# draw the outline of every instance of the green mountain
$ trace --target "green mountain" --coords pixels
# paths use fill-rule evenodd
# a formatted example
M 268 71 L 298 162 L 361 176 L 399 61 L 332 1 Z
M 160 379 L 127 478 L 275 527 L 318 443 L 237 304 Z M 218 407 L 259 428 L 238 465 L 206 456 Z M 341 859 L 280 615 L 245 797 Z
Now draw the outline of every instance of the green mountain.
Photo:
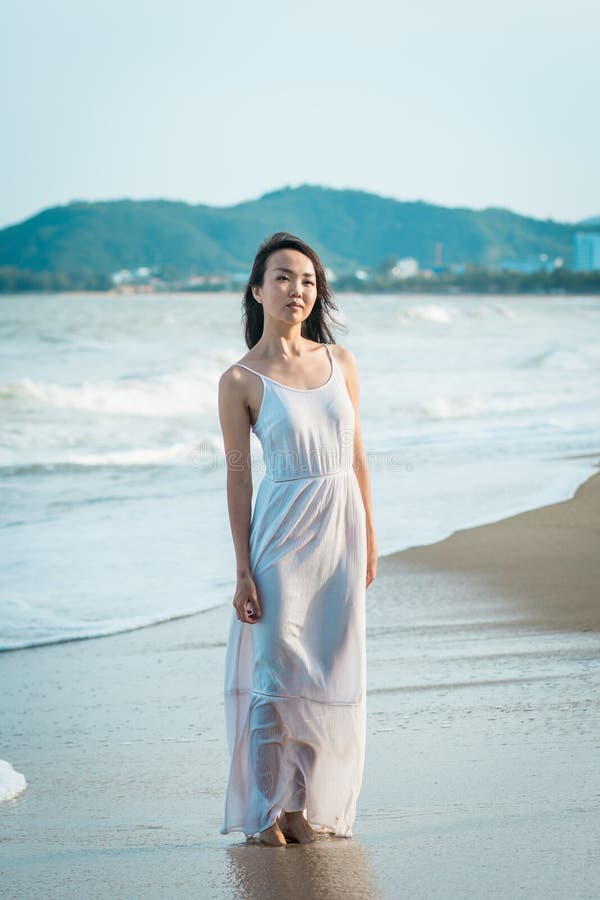
M 296 188 L 287 187 L 266 194 L 257 199 L 228 207 L 189 204 L 164 200 L 80 202 L 49 208 L 23 222 L 0 230 L 0 266 L 40 273 L 86 273 L 90 276 L 107 276 L 119 270 L 143 266 L 158 267 L 166 277 L 248 271 L 260 240 L 274 231 L 285 230 L 299 235 L 316 249 L 326 265 L 341 275 L 360 267 L 374 268 L 388 259 L 415 256 L 421 268 L 434 265 L 437 244 L 442 244 L 443 264 L 470 262 L 489 265 L 499 260 L 543 253 L 571 262 L 572 236 L 579 226 L 530 218 L 497 207 L 478 211 L 465 208 L 448 208 L 421 202 L 404 202 L 357 190 L 339 190 L 305 184 Z

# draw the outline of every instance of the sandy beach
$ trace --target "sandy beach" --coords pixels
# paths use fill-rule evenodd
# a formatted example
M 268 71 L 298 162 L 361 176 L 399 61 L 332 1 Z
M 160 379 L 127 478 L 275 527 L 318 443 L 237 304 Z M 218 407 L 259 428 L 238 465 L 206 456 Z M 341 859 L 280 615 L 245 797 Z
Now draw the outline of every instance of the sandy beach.
M 600 473 L 581 484 L 572 499 L 454 534 L 442 542 L 380 558 L 378 578 L 367 593 L 369 691 L 367 757 L 353 840 L 323 838 L 311 846 L 271 849 L 246 842 L 243 834 L 220 836 L 227 768 L 222 695 L 225 644 L 231 599 L 209 612 L 114 636 L 0 653 L 0 675 L 3 691 L 0 755 L 28 780 L 26 791 L 0 807 L 0 861 L 2 896 L 9 898 L 367 898 L 596 898 L 600 893 L 600 776 L 597 761 L 600 732 Z

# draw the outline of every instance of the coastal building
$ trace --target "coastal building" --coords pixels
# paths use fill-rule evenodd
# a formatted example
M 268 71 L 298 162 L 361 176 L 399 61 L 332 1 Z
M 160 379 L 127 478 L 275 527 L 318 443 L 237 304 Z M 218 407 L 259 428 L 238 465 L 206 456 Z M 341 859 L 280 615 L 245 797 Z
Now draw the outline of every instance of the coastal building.
M 574 259 L 574 263 L 573 267 L 575 272 L 585 272 L 600 271 L 600 233 L 588 232 L 577 232 L 574 237 L 573 255 Z
M 551 260 L 547 254 L 543 253 L 541 254 L 532 254 L 525 257 L 513 259 L 505 259 L 501 260 L 496 264 L 495 269 L 502 271 L 510 271 L 522 274 L 533 274 L 539 272 L 551 272 L 562 265 L 562 260 L 558 259 Z
M 111 278 L 112 283 L 116 286 L 124 284 L 146 284 L 152 280 L 154 273 L 158 270 L 145 266 L 141 266 L 134 269 L 125 269 L 112 273 Z
M 407 257 L 398 260 L 390 272 L 392 278 L 401 280 L 414 277 L 418 274 L 419 270 L 418 262 L 415 258 Z

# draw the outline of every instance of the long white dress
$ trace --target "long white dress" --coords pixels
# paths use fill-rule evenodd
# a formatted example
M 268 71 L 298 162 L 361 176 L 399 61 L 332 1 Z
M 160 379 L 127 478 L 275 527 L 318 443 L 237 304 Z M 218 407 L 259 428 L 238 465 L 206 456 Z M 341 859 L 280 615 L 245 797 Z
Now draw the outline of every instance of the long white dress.
M 250 569 L 257 587 L 263 617 L 254 624 L 241 623 L 233 610 L 225 659 L 225 717 L 230 763 L 222 834 L 242 830 L 248 837 L 271 826 L 282 811 L 302 810 L 314 829 L 350 838 L 364 767 L 366 698 L 365 616 L 366 544 L 365 510 L 353 465 L 354 411 L 342 373 L 326 343 L 331 369 L 328 381 L 317 389 L 293 389 L 256 372 L 264 386 L 260 412 L 253 430 L 262 445 L 265 468 L 252 511 L 249 547 Z

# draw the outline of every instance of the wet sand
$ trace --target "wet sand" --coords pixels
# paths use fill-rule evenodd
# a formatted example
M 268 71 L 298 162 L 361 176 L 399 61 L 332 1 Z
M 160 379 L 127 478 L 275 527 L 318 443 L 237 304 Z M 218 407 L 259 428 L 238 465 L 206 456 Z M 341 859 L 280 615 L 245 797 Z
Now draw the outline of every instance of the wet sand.
M 397 563 L 400 571 L 406 571 L 406 567 L 424 565 L 430 569 L 484 575 L 486 582 L 503 595 L 522 619 L 542 627 L 578 629 L 600 628 L 600 476 L 596 475 L 582 484 L 570 500 L 515 515 L 493 524 L 456 532 L 447 539 L 430 546 L 414 548 L 389 557 L 389 561 Z
M 0 675 L 3 691 L 0 755 L 28 778 L 27 791 L 0 807 L 0 866 L 3 896 L 18 898 L 336 898 L 589 898 L 599 896 L 600 779 L 597 758 L 600 735 L 600 475 L 583 483 L 571 500 L 452 535 L 446 541 L 381 558 L 377 579 L 368 592 L 368 734 L 365 776 L 352 840 L 324 838 L 309 847 L 265 848 L 246 842 L 243 835 L 219 835 L 227 767 L 222 698 L 223 668 L 230 601 L 207 613 L 122 635 L 0 654 Z

